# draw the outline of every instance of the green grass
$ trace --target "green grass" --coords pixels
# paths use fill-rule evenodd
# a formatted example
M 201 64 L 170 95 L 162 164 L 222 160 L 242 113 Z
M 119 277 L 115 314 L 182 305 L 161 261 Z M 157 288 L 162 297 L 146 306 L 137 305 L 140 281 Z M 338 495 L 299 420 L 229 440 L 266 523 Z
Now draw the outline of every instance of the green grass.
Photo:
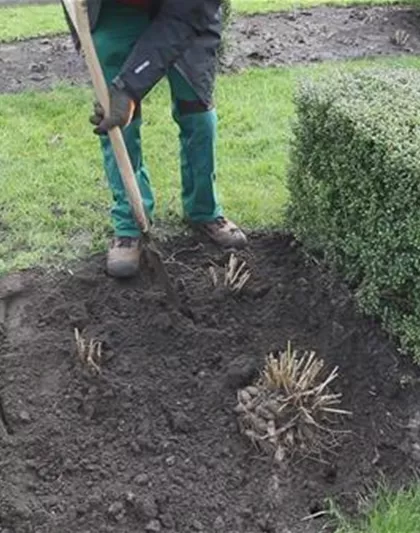
M 64 260 L 103 248 L 109 227 L 108 208 L 110 197 L 103 175 L 100 153 L 88 121 L 91 95 L 88 89 L 62 87 L 55 89 L 53 99 L 50 93 L 28 93 L 0 96 L 0 160 L 2 192 L 0 199 L 0 272 L 50 262 L 56 258 Z M 293 93 L 296 81 L 301 76 L 322 74 L 336 66 L 326 64 L 304 68 L 252 70 L 240 75 L 220 78 L 217 91 L 219 118 L 219 184 L 220 196 L 227 213 L 240 223 L 251 228 L 280 226 L 283 219 L 283 208 L 288 197 L 285 182 L 290 122 L 293 115 Z M 158 216 L 172 222 L 179 220 L 180 211 L 177 132 L 171 118 L 166 84 L 161 84 L 144 103 L 144 150 L 158 199 Z M 374 63 L 395 66 L 420 66 L 420 59 L 412 57 L 395 60 L 361 61 L 346 64 L 346 68 L 360 68 Z M 162 158 L 162 146 L 166 152 Z
M 31 37 L 51 35 L 62 33 L 67 31 L 62 9 L 60 5 L 42 5 L 38 6 L 28 6 L 6 7 L 0 8 L 0 41 L 4 42 Z M 396 3 L 392 0 L 232 0 L 235 10 L 240 13 L 250 13 L 288 10 L 301 7 L 311 7 L 318 5 L 379 4 Z
M 66 25 L 61 7 L 57 5 L 37 5 L 33 6 L 0 7 L 0 41 L 9 41 L 19 39 L 62 33 L 68 30 Z
M 382 492 L 378 497 L 374 506 L 368 513 L 367 517 L 357 525 L 348 524 L 344 518 L 339 520 L 342 524 L 336 533 L 417 533 L 420 529 L 420 486 L 416 486 L 406 491 L 401 491 L 397 493 Z
M 33 265 L 59 255 L 64 258 L 102 246 L 107 227 L 109 195 L 103 176 L 99 150 L 87 118 L 90 112 L 90 91 L 71 88 L 61 88 L 54 91 L 54 98 L 49 94 L 0 95 L 0 160 L 2 191 L 0 202 L 0 271 Z M 291 97 L 292 75 L 288 70 L 271 73 L 251 72 L 243 76 L 222 79 L 218 88 L 220 135 L 219 151 L 220 161 L 220 195 L 223 202 L 239 222 L 251 226 L 267 226 L 281 222 L 281 208 L 286 198 L 286 192 L 282 182 L 285 170 L 288 121 L 293 111 Z M 156 191 L 159 208 L 158 215 L 167 218 L 173 211 L 180 212 L 177 131 L 170 118 L 170 108 L 166 85 L 162 84 L 144 104 L 144 149 Z M 261 97 L 255 99 L 256 90 Z

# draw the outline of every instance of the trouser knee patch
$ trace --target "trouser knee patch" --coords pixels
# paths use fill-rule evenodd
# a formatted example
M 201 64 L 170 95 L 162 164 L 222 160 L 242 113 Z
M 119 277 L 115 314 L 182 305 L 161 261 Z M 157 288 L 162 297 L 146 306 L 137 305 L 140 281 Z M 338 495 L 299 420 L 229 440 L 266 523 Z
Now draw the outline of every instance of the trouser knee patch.
M 176 102 L 176 107 L 180 115 L 185 115 L 203 113 L 212 110 L 214 106 L 212 102 L 208 103 L 204 102 L 201 100 L 192 100 L 194 101 L 181 100 L 177 99 Z

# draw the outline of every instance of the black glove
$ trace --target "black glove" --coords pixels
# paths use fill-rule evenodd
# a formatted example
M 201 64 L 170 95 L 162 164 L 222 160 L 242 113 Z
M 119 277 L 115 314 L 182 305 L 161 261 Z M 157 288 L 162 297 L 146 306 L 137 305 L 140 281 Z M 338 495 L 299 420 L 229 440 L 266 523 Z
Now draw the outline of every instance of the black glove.
M 125 128 L 132 120 L 136 110 L 137 104 L 129 94 L 124 90 L 119 88 L 112 84 L 109 90 L 110 102 L 110 112 L 109 117 L 105 118 L 104 110 L 101 104 L 96 102 L 94 106 L 94 115 L 90 117 L 90 122 L 96 126 L 94 133 L 98 135 L 106 135 L 108 131 L 116 127 Z

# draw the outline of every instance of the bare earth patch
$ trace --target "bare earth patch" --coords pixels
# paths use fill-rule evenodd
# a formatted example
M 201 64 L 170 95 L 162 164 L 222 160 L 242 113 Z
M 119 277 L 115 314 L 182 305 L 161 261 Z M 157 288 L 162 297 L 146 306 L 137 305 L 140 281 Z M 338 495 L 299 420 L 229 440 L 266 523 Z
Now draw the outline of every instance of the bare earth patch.
M 183 300 L 192 312 L 193 320 L 175 313 L 159 288 L 143 278 L 122 285 L 104 275 L 104 258 L 100 257 L 62 274 L 28 273 L 3 279 L 0 288 L 1 313 L 0 372 L 0 522 L 2 531 L 57 533 L 113 532 L 214 533 L 319 533 L 325 518 L 306 519 L 325 510 L 324 498 L 333 496 L 348 512 L 356 511 L 360 495 L 384 477 L 395 485 L 403 484 L 419 471 L 420 370 L 401 356 L 375 323 L 357 316 L 350 293 L 305 256 L 293 239 L 282 235 L 261 235 L 252 237 L 251 250 L 241 255 L 252 275 L 238 295 L 222 284 L 215 286 L 209 268 L 223 268 L 230 259 L 211 247 L 200 247 L 190 238 L 176 239 L 163 245 L 168 266 Z M 337 379 L 328 380 L 329 394 L 340 395 L 340 407 L 351 412 L 333 430 L 344 431 L 337 446 L 323 454 L 322 461 L 297 454 L 276 463 L 241 433 L 236 412 L 238 390 L 253 384 L 264 367 L 267 355 L 284 351 L 289 341 L 298 350 L 314 350 L 324 362 L 326 377 L 338 366 Z M 91 365 L 80 348 L 82 338 L 85 346 L 101 346 Z M 308 371 L 300 375 L 290 368 L 298 386 L 312 367 L 305 363 Z
M 414 8 L 394 7 L 342 8 L 326 7 L 288 13 L 238 17 L 230 29 L 230 51 L 224 61 L 223 70 L 229 72 L 252 66 L 278 66 L 329 60 L 420 53 L 420 12 Z M 61 81 L 78 84 L 87 82 L 87 73 L 82 61 L 76 54 L 70 39 L 66 36 L 0 45 L 0 66 L 2 73 L 0 81 L 0 92 L 16 92 L 28 89 L 46 89 Z
M 337 8 L 325 7 L 289 13 L 262 15 L 238 19 L 232 27 L 230 37 L 232 49 L 227 61 L 227 66 L 233 68 L 256 65 L 261 66 L 275 66 L 331 60 L 406 54 L 418 54 L 420 50 L 420 9 L 394 7 L 371 7 Z

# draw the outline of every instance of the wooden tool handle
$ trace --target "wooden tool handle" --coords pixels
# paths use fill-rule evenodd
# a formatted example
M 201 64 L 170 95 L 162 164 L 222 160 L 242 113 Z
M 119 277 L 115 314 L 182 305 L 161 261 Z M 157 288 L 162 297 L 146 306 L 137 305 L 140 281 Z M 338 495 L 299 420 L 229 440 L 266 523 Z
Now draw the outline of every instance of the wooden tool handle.
M 70 16 L 75 24 L 88 69 L 90 73 L 93 86 L 98 100 L 104 109 L 106 116 L 109 115 L 110 105 L 108 88 L 101 68 L 91 35 L 86 0 L 70 0 L 72 5 L 68 11 Z M 142 232 L 146 237 L 149 232 L 149 223 L 144 208 L 143 200 L 127 150 L 121 130 L 119 127 L 111 129 L 108 133 L 114 152 L 117 163 L 131 206 L 137 222 Z M 69 0 L 66 0 L 65 5 L 69 5 Z

